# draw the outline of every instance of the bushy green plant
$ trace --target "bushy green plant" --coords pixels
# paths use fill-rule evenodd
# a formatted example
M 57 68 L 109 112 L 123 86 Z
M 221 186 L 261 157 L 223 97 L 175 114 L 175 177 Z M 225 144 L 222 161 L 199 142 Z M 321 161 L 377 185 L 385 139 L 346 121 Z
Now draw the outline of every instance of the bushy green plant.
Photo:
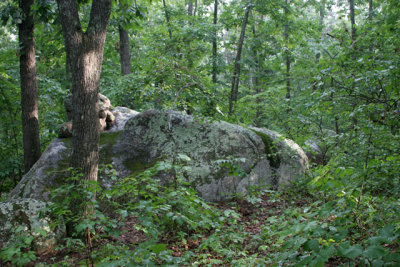
M 2 248 L 0 254 L 0 258 L 2 261 L 11 263 L 13 265 L 19 266 L 23 266 L 37 259 L 34 250 L 33 252 L 32 248 L 34 237 L 27 230 L 25 226 L 19 226 L 13 229 L 11 237 L 6 246 Z

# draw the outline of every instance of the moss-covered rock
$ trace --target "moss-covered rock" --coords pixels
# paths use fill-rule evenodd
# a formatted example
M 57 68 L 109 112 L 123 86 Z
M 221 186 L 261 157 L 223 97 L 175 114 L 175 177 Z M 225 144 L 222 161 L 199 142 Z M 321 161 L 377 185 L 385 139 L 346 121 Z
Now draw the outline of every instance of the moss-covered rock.
M 216 201 L 224 199 L 238 193 L 246 194 L 249 186 L 263 184 L 268 185 L 271 181 L 271 173 L 269 163 L 264 152 L 264 144 L 259 136 L 245 128 L 240 126 L 218 121 L 211 122 L 200 118 L 196 118 L 176 112 L 166 111 L 146 111 L 129 120 L 126 125 L 124 132 L 113 150 L 121 157 L 120 162 L 140 162 L 144 164 L 150 164 L 164 158 L 174 161 L 182 153 L 191 159 L 187 164 L 190 168 L 186 173 L 187 179 L 199 192 L 202 197 L 209 201 Z M 236 174 L 232 174 L 233 169 L 241 170 Z
M 115 124 L 110 130 L 101 134 L 100 143 L 100 167 L 111 164 L 119 177 L 134 175 L 152 166 L 158 161 L 165 160 L 176 162 L 184 155 L 190 159 L 187 163 L 188 167 L 185 172 L 185 176 L 202 197 L 209 201 L 219 201 L 237 194 L 246 194 L 252 185 L 264 185 L 277 188 L 302 176 L 308 165 L 307 157 L 299 146 L 292 141 L 284 138 L 279 134 L 266 129 L 254 128 L 246 128 L 225 122 L 204 119 L 169 111 L 148 111 L 140 113 L 124 108 L 117 108 L 113 110 L 116 119 Z M 68 139 L 54 139 L 37 162 L 10 194 L 8 201 L 0 203 L 0 240 L 6 241 L 10 234 L 10 229 L 16 225 L 24 225 L 29 233 L 37 227 L 47 230 L 50 221 L 39 217 L 39 211 L 50 198 L 51 191 L 65 183 L 69 175 L 69 159 L 72 153 L 72 141 Z M 41 248 L 50 248 L 60 234 L 49 232 L 48 239 L 34 243 Z M 107 172 L 99 172 L 100 185 L 107 188 L 114 182 Z M 169 174 L 161 174 L 160 181 L 171 178 Z
M 276 132 L 263 128 L 250 127 L 250 129 L 261 137 L 265 145 L 265 151 L 273 167 L 273 170 L 276 176 L 275 184 L 278 188 L 304 176 L 305 171 L 308 169 L 309 165 L 307 156 L 300 146 L 293 141 L 284 137 L 280 134 Z
M 299 146 L 292 141 L 284 138 L 279 134 L 266 129 L 254 128 L 249 129 L 225 122 L 208 120 L 169 111 L 147 111 L 139 114 L 126 108 L 115 108 L 116 121 L 115 128 L 101 134 L 100 143 L 100 167 L 112 164 L 120 178 L 136 174 L 154 165 L 157 161 L 164 160 L 176 161 L 178 156 L 183 154 L 192 159 L 186 164 L 190 167 L 185 173 L 188 180 L 199 192 L 202 197 L 209 201 L 216 201 L 228 198 L 237 193 L 246 194 L 250 185 L 267 185 L 276 188 L 302 176 L 308 165 L 306 156 Z M 48 201 L 51 190 L 63 184 L 68 175 L 69 158 L 72 152 L 71 139 L 55 139 L 49 146 L 43 154 L 41 158 L 10 194 L 10 199 L 23 198 L 31 198 Z M 113 183 L 106 173 L 99 173 L 100 184 L 105 187 L 109 187 Z M 124 130 L 116 130 L 123 126 Z
M 36 199 L 24 199 L 16 199 L 4 202 L 0 202 L 0 248 L 7 245 L 14 235 L 19 234 L 22 238 L 27 237 L 33 237 L 30 249 L 32 249 L 40 253 L 53 250 L 55 246 L 65 233 L 65 226 L 62 224 L 58 224 L 56 228 L 52 229 L 52 220 L 50 216 L 43 211 L 45 211 L 46 203 Z M 18 230 L 18 234 L 14 232 Z

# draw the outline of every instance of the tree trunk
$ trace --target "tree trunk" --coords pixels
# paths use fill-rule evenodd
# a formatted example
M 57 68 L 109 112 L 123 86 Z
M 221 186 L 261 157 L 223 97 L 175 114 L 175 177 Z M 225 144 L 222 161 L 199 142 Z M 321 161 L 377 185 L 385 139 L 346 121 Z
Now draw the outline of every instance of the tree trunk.
M 369 0 L 369 10 L 368 17 L 369 21 L 372 21 L 373 15 L 373 0 Z
M 193 0 L 189 0 L 188 3 L 188 16 L 193 16 Z
M 71 162 L 73 167 L 79 169 L 87 180 L 97 180 L 98 158 L 99 128 L 99 122 L 98 111 L 96 105 L 98 98 L 101 68 L 107 25 L 111 10 L 111 0 L 103 0 L 93 1 L 90 17 L 89 26 L 84 34 L 80 23 L 76 1 L 72 0 L 57 0 L 58 5 L 66 49 L 69 51 L 71 62 L 72 81 L 73 123 L 73 153 Z
M 218 8 L 218 0 L 214 0 L 214 16 L 213 20 L 214 28 L 213 38 L 212 49 L 213 47 L 212 54 L 212 61 L 213 59 L 212 66 L 212 80 L 214 84 L 217 83 L 217 28 Z
M 325 14 L 326 4 L 326 0 L 322 0 L 320 4 L 321 4 L 319 12 L 320 16 L 320 23 L 321 31 L 324 23 Z
M 73 151 L 71 159 L 71 166 L 84 175 L 83 176 L 86 181 L 97 181 L 99 152 L 100 127 L 98 110 L 97 106 L 99 90 L 101 69 L 107 26 L 111 11 L 111 0 L 94 0 L 92 4 L 89 23 L 86 32 L 83 32 L 80 22 L 76 0 L 57 0 L 64 40 L 72 75 L 72 90 L 73 116 L 72 120 L 73 124 Z M 89 203 L 82 203 L 84 206 L 83 216 L 93 213 L 93 206 Z M 89 229 L 86 234 L 86 244 L 89 250 L 91 249 L 91 241 Z M 90 188 L 91 192 L 95 192 L 95 188 Z M 96 199 L 94 193 L 92 200 Z
M 351 31 L 351 37 L 352 43 L 353 45 L 357 37 L 356 35 L 355 20 L 354 0 L 349 0 L 350 15 Z
M 254 62 L 256 63 L 255 69 L 253 74 L 251 77 L 252 83 L 254 87 L 254 91 L 257 96 L 256 99 L 256 111 L 254 123 L 256 127 L 261 127 L 263 112 L 262 104 L 262 100 L 263 100 L 259 95 L 262 91 L 262 90 L 259 84 L 259 76 L 261 72 L 261 57 L 258 51 L 257 45 L 253 45 L 252 49 Z M 253 34 L 253 38 L 257 38 L 256 33 L 256 25 L 255 21 L 252 28 Z
M 238 89 L 240 73 L 240 64 L 239 62 L 241 58 L 242 49 L 245 36 L 245 32 L 251 8 L 251 6 L 247 6 L 241 30 L 241 32 L 239 40 L 237 52 L 234 64 L 234 72 L 232 78 L 231 94 L 229 100 L 229 115 L 233 115 L 233 110 L 234 104 L 237 100 L 238 93 Z
M 196 16 L 197 11 L 198 7 L 198 0 L 195 0 L 194 7 L 193 16 Z
M 289 5 L 288 0 L 285 0 L 285 3 L 284 12 L 286 20 L 286 24 L 284 26 L 285 49 L 286 67 L 286 99 L 289 101 L 291 97 L 291 80 L 290 76 L 291 64 L 291 53 L 289 47 L 289 17 L 288 19 L 289 13 Z
M 323 33 L 324 21 L 325 16 L 326 0 L 324 0 L 320 2 L 321 6 L 319 8 L 319 13 L 320 17 L 319 24 L 319 29 L 321 33 L 321 40 L 322 42 L 323 40 L 323 36 L 324 36 L 322 33 Z M 317 66 L 320 62 L 321 52 L 317 52 L 315 56 L 315 62 Z M 317 90 L 317 81 L 314 81 L 312 85 L 312 90 L 313 92 Z
M 349 0 L 350 21 L 351 25 L 351 44 L 352 50 L 351 52 L 352 56 L 352 60 L 355 61 L 356 59 L 356 55 L 355 51 L 356 51 L 355 47 L 355 43 L 357 36 L 356 37 L 355 18 L 355 13 L 354 0 Z M 357 127 L 358 121 L 355 115 L 352 118 L 352 122 L 354 131 L 357 136 Z M 353 112 L 356 107 L 357 103 L 353 103 Z M 353 90 L 355 87 L 355 83 L 353 79 L 352 85 Z M 353 72 L 351 75 L 354 80 L 355 79 L 354 74 Z
M 21 24 L 18 25 L 19 32 L 20 54 L 20 71 L 21 93 L 22 123 L 24 155 L 24 164 L 25 172 L 28 172 L 33 165 L 39 158 L 41 154 L 40 147 L 38 112 L 38 93 L 36 75 L 35 46 L 34 35 L 34 19 L 31 11 L 31 7 L 34 1 L 32 0 L 19 0 L 19 6 L 23 14 Z
M 226 60 L 226 64 L 229 65 L 231 64 L 231 53 L 228 48 L 227 46 L 227 42 L 228 32 L 224 32 L 226 33 L 223 33 L 223 38 L 224 52 Z
M 170 22 L 168 10 L 166 5 L 166 1 L 164 0 L 162 0 L 165 14 L 168 30 L 170 40 L 171 38 L 172 40 L 172 31 L 170 26 Z
M 119 28 L 120 46 L 120 55 L 121 73 L 122 75 L 126 75 L 131 73 L 131 65 L 129 37 L 128 31 L 126 31 L 120 24 Z

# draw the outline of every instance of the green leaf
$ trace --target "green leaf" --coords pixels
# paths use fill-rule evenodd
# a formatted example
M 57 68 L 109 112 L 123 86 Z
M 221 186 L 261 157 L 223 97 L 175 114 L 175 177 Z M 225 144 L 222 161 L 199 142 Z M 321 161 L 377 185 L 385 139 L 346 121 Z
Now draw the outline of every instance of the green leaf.
M 381 236 L 376 236 L 372 237 L 368 239 L 368 243 L 371 245 L 380 245 L 380 244 L 389 242 L 388 238 Z
M 154 253 L 159 254 L 161 252 L 166 250 L 167 244 L 157 244 L 150 246 L 148 249 L 152 251 Z
M 20 248 L 13 247 L 9 247 L 7 248 L 2 250 L 0 254 L 1 258 L 6 260 L 10 260 L 14 255 L 19 253 L 20 252 Z
M 383 247 L 375 245 L 369 247 L 364 251 L 363 255 L 366 257 L 370 259 L 377 259 L 385 255 L 386 253 L 385 249 Z
M 361 245 L 357 244 L 358 245 L 355 245 L 345 249 L 340 246 L 338 248 L 339 254 L 343 255 L 345 257 L 352 259 L 354 259 L 361 255 L 363 253 L 363 249 Z
M 317 239 L 314 239 L 307 241 L 304 246 L 304 249 L 311 251 L 313 251 L 318 252 L 319 250 L 319 243 Z

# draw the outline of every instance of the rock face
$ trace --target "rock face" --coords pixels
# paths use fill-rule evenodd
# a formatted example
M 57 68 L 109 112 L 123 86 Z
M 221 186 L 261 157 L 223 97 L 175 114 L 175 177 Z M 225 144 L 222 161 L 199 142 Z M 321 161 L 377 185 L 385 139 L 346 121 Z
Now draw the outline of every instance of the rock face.
M 112 164 L 121 177 L 125 177 L 133 173 L 139 172 L 161 160 L 167 159 L 172 160 L 183 154 L 191 159 L 187 164 L 190 168 L 185 174 L 188 180 L 199 192 L 203 198 L 209 201 L 218 201 L 228 198 L 237 193 L 246 194 L 250 185 L 268 185 L 274 188 L 278 188 L 302 176 L 308 166 L 307 157 L 299 146 L 292 141 L 284 138 L 279 134 L 266 129 L 254 128 L 246 128 L 228 123 L 217 121 L 212 122 L 176 112 L 164 111 L 149 111 L 138 113 L 128 109 L 119 107 L 113 110 L 116 121 L 115 126 L 101 135 L 100 148 L 100 165 Z M 61 184 L 66 178 L 66 171 L 71 153 L 71 139 L 55 139 L 44 152 L 41 158 L 10 194 L 10 198 L 31 198 L 48 201 L 50 191 Z M 105 187 L 111 184 L 106 175 L 100 174 L 99 180 Z M 232 169 L 238 170 L 239 174 L 233 175 Z
M 126 108 L 117 107 L 111 111 L 115 118 L 114 126 L 102 133 L 100 141 L 100 165 L 112 164 L 120 177 L 124 177 L 140 172 L 162 160 L 174 160 L 184 155 L 191 159 L 187 163 L 188 167 L 184 175 L 204 199 L 208 201 L 218 201 L 226 199 L 236 194 L 246 194 L 250 186 L 257 185 L 266 185 L 276 189 L 303 176 L 308 165 L 307 157 L 299 146 L 292 141 L 284 138 L 277 133 L 265 129 L 255 128 L 247 128 L 220 121 L 211 121 L 171 111 L 148 111 L 139 113 Z M 41 203 L 48 201 L 52 190 L 65 182 L 69 160 L 72 150 L 71 139 L 54 139 L 38 161 L 10 194 L 8 203 L 29 199 L 33 199 Z M 112 182 L 106 174 L 100 172 L 99 177 L 100 184 L 104 187 L 110 186 Z M 168 175 L 157 177 L 162 180 L 169 179 Z
M 286 185 L 300 177 L 301 177 L 305 170 L 309 168 L 308 162 L 308 158 L 307 156 L 300 146 L 293 141 L 285 138 L 280 134 L 276 132 L 263 128 L 249 127 L 260 136 L 266 144 L 266 153 L 276 173 L 276 177 L 279 179 L 276 184 L 280 187 Z
M 46 201 L 50 201 L 50 194 L 51 190 L 63 184 L 68 175 L 67 170 L 69 166 L 69 158 L 72 153 L 72 138 L 59 138 L 52 141 L 43 153 L 41 157 L 30 170 L 22 179 L 18 185 L 10 192 L 9 199 L 30 198 Z M 113 128 L 101 134 L 100 149 L 100 164 L 108 164 L 113 162 L 112 147 L 116 141 L 117 137 L 121 134 L 127 120 L 135 116 L 139 113 L 126 108 L 116 107 L 113 111 L 118 120 Z M 99 179 L 106 184 L 109 184 L 106 176 L 100 175 Z
M 111 111 L 111 105 L 110 100 L 105 96 L 99 93 L 99 99 L 97 103 L 97 107 L 99 112 L 99 116 L 100 130 L 101 132 L 112 127 L 114 124 L 115 119 L 114 115 Z M 68 95 L 64 102 L 64 106 L 66 111 L 67 117 L 69 121 L 61 125 L 58 131 L 59 138 L 67 138 L 72 137 L 72 116 L 73 116 L 72 112 L 73 110 L 72 95 Z
M 320 135 L 313 137 L 309 139 L 305 142 L 305 147 L 306 153 L 311 163 L 319 165 L 323 165 L 327 164 L 331 157 L 331 149 L 336 145 L 336 141 L 333 139 L 338 135 L 334 131 L 327 129 L 323 129 L 320 134 Z
M 47 204 L 37 199 L 24 198 L 26 199 L 15 199 L 4 202 L 0 202 L 0 248 L 12 239 L 12 235 L 19 234 L 23 238 L 24 235 L 34 236 L 34 238 L 31 245 L 34 250 L 40 253 L 52 249 L 56 245 L 58 240 L 62 237 L 65 231 L 64 225 L 58 225 L 56 229 L 51 229 L 50 223 L 51 221 L 50 217 L 45 215 L 39 215 Z
M 125 171 L 133 168 L 128 163 L 138 164 L 143 166 L 150 165 L 163 158 L 174 159 L 181 153 L 192 159 L 187 163 L 190 168 L 186 175 L 189 181 L 199 192 L 202 197 L 209 201 L 216 201 L 224 199 L 236 193 L 246 193 L 249 186 L 260 184 L 272 184 L 271 168 L 264 152 L 264 145 L 261 139 L 254 133 L 242 127 L 224 122 L 212 122 L 197 120 L 191 116 L 174 112 L 152 111 L 147 111 L 136 116 L 128 121 L 123 132 L 114 146 L 113 152 L 119 156 L 114 161 L 114 166 L 119 170 Z M 238 167 L 243 173 L 242 177 L 230 175 L 230 168 Z

